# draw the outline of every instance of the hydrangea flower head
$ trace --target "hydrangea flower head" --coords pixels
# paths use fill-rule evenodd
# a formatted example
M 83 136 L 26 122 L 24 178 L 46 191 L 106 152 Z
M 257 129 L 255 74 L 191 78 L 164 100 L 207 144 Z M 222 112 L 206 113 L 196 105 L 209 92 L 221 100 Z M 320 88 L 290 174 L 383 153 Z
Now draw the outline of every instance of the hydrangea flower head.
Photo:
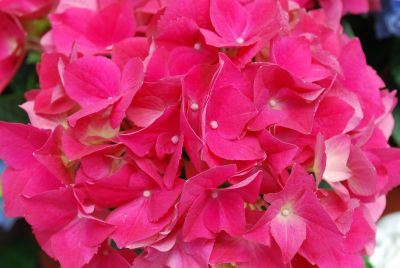
M 359 13 L 367 7 L 367 1 L 353 1 L 328 7 L 329 1 L 321 1 L 323 9 L 306 10 L 307 1 L 278 0 L 125 1 L 117 0 L 76 2 L 61 0 L 50 15 L 52 29 L 42 38 L 44 52 L 38 68 L 40 87 L 27 93 L 23 108 L 30 117 L 30 125 L 0 122 L 0 157 L 8 165 L 2 180 L 6 215 L 25 217 L 44 251 L 66 268 L 95 267 L 277 267 L 363 267 L 363 256 L 372 254 L 375 243 L 375 224 L 384 209 L 386 192 L 399 184 L 400 150 L 389 146 L 388 141 L 394 125 L 392 111 L 396 103 L 395 92 L 389 92 L 377 74 L 367 63 L 358 39 L 345 36 L 338 20 L 346 10 Z

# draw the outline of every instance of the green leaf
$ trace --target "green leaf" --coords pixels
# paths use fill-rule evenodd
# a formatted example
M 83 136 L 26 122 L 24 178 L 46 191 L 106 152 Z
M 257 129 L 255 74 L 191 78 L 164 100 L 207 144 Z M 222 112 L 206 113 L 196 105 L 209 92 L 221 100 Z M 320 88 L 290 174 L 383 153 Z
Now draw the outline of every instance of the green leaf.
M 27 55 L 26 62 L 28 64 L 36 64 L 40 62 L 41 60 L 41 53 L 37 51 L 32 51 Z
M 364 259 L 364 262 L 365 268 L 373 268 L 373 267 L 369 261 L 369 258 L 365 256 L 363 259 Z
M 36 72 L 36 67 L 35 63 L 40 59 L 40 53 L 34 52 L 30 52 L 11 82 L 3 93 L 0 97 L 0 121 L 27 123 L 28 122 L 28 118 L 25 112 L 18 106 L 25 102 L 24 93 L 28 90 L 38 88 L 38 78 Z
M 322 180 L 319 185 L 318 187 L 324 189 L 332 191 L 333 189 L 329 184 L 329 183 L 324 180 Z
M 28 118 L 25 112 L 18 106 L 24 102 L 24 97 L 22 93 L 15 93 L 13 94 L 9 94 L 0 96 L 0 120 L 2 121 L 15 122 L 27 123 L 28 122 Z
M 351 25 L 347 20 L 343 19 L 342 22 L 343 29 L 344 33 L 348 35 L 348 36 L 352 38 L 356 36 L 355 35 L 354 33 Z
M 30 52 L 29 54 L 15 75 L 13 79 L 7 88 L 3 95 L 18 93 L 23 93 L 31 89 L 35 89 L 39 87 L 38 78 L 36 72 L 36 64 L 30 64 L 29 61 L 35 61 L 37 56 L 30 56 L 31 54 Z
M 37 262 L 38 246 L 34 240 L 27 236 L 18 235 L 14 236 L 14 235 L 6 239 L 6 241 L 0 241 L 0 267 L 9 268 L 37 268 Z

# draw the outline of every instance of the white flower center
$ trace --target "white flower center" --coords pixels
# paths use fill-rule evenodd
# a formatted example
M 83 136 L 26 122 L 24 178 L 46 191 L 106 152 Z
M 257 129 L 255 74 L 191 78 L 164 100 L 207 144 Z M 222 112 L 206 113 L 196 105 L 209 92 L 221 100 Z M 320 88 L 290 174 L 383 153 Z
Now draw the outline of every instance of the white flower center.
M 171 141 L 173 144 L 177 144 L 179 140 L 179 137 L 177 135 L 173 135 L 175 136 L 171 137 Z
M 214 199 L 216 199 L 219 195 L 217 191 L 213 191 L 211 194 L 211 197 Z
M 211 120 L 209 124 L 212 129 L 217 129 L 218 127 L 218 122 L 214 120 L 212 122 Z
M 276 107 L 277 105 L 277 101 L 273 99 L 270 99 L 268 103 L 270 107 Z
M 244 39 L 241 37 L 240 37 L 236 39 L 236 43 L 241 44 L 242 44 L 244 43 Z
M 145 190 L 144 192 L 143 190 L 143 196 L 146 197 L 146 198 L 151 196 L 151 192 L 149 190 Z
M 199 109 L 199 105 L 198 104 L 194 102 L 194 103 L 191 104 L 190 109 L 193 111 L 197 111 Z
M 201 44 L 198 42 L 197 41 L 194 45 L 194 49 L 196 50 L 200 50 L 201 48 Z
M 281 215 L 285 217 L 289 216 L 290 212 L 290 210 L 286 208 L 285 208 L 281 210 Z

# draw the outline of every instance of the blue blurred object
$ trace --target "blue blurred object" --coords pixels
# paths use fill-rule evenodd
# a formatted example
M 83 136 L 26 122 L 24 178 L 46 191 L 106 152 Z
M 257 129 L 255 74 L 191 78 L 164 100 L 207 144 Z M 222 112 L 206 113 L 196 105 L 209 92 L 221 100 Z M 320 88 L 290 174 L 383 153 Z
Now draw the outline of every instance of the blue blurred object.
M 11 219 L 6 217 L 4 214 L 4 205 L 2 197 L 2 195 L 0 195 L 0 228 L 4 230 L 5 231 L 9 231 L 12 227 L 15 221 L 15 219 Z M 0 160 L 0 179 L 2 174 L 6 166 L 5 166 L 4 162 Z
M 0 160 L 0 177 L 5 168 L 6 167 L 4 162 Z
M 382 6 L 382 10 L 377 16 L 376 24 L 375 26 L 377 37 L 383 39 L 392 36 L 400 36 L 400 0 L 381 0 Z

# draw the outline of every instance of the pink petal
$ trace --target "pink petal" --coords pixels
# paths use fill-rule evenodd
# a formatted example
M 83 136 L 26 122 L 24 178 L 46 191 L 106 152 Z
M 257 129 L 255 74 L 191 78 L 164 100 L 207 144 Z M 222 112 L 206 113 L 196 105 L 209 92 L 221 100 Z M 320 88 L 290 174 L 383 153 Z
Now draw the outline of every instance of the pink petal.
M 60 188 L 62 189 L 49 191 L 30 197 L 26 197 L 24 200 L 24 205 L 28 213 L 25 216 L 26 220 L 31 224 L 34 231 L 36 232 L 49 231 L 56 232 L 67 226 L 67 224 L 77 217 L 78 211 L 76 200 L 70 188 Z M 43 217 L 43 211 L 46 211 L 46 217 Z
M 337 135 L 342 134 L 346 128 L 351 118 L 354 116 L 355 112 L 354 108 L 339 98 L 333 97 L 326 97 L 320 103 L 317 111 L 315 116 L 315 120 L 313 128 L 324 135 L 327 138 Z
M 79 103 L 80 105 L 85 106 L 101 101 L 107 100 L 110 98 L 119 96 L 120 92 L 120 80 L 121 74 L 117 66 L 110 60 L 104 57 L 96 57 L 92 56 L 90 57 L 83 57 L 73 62 L 67 66 L 64 73 L 65 87 L 68 96 Z
M 118 227 L 115 232 L 110 236 L 115 241 L 119 248 L 128 247 L 133 244 L 142 240 L 150 238 L 156 235 L 166 227 L 170 219 L 169 217 L 165 217 L 159 221 L 155 222 L 150 222 L 147 211 L 149 204 L 149 200 L 143 197 L 119 207 L 111 212 L 107 218 L 107 222 Z
M 207 122 L 216 121 L 218 125 L 217 131 L 220 136 L 225 139 L 237 139 L 242 133 L 249 120 L 255 116 L 257 112 L 252 102 L 243 95 L 240 91 L 235 88 L 230 86 L 225 86 L 227 87 L 215 88 L 212 92 L 208 105 L 207 114 Z M 231 104 L 235 102 L 235 106 Z
M 0 23 L 2 26 L 0 33 L 0 94 L 8 84 L 19 67 L 24 57 L 25 53 L 25 34 L 23 29 L 20 23 L 16 17 L 7 13 L 3 12 L 5 10 L 1 8 L 1 2 L 0 5 Z
M 122 70 L 121 79 L 121 93 L 133 93 L 132 98 L 142 85 L 144 77 L 144 69 L 143 62 L 138 58 L 131 58 L 124 66 Z
M 318 186 L 321 181 L 322 181 L 323 174 L 326 168 L 326 163 L 325 142 L 324 138 L 322 134 L 318 133 L 316 140 L 314 152 L 315 152 L 314 161 L 314 165 L 313 167 L 316 178 L 316 182 Z
M 181 172 L 181 168 L 179 168 L 179 166 L 181 162 L 183 146 L 184 140 L 183 135 L 180 135 L 178 139 L 179 139 L 175 152 L 172 155 L 170 159 L 167 167 L 165 171 L 163 179 L 164 183 L 167 188 L 167 189 L 171 189 L 176 179 L 180 174 Z
M 122 42 L 116 43 L 113 47 L 112 56 L 112 60 L 122 69 L 128 62 L 130 60 L 134 58 L 139 58 L 143 60 L 148 56 L 149 50 L 148 40 L 143 37 L 131 37 L 133 38 L 128 38 L 121 41 Z
M 98 251 L 98 252 L 87 265 L 82 268 L 112 268 L 116 267 L 121 268 L 129 268 L 132 266 L 128 261 L 128 260 L 121 255 L 118 251 L 103 243 L 103 245 Z
M 187 241 L 192 241 L 198 238 L 210 238 L 208 239 L 214 238 L 215 235 L 204 223 L 206 210 L 204 208 L 210 198 L 209 193 L 203 192 L 196 198 L 186 216 L 185 221 L 182 228 L 182 234 L 184 238 L 184 241 L 189 242 Z
M 96 45 L 100 47 L 106 47 L 124 39 L 133 36 L 136 30 L 135 20 L 134 17 L 133 12 L 131 12 L 132 5 L 128 1 L 121 1 L 114 4 L 109 5 L 103 9 L 90 20 L 87 27 L 85 35 L 86 39 L 87 38 Z
M 361 256 L 357 255 L 351 254 L 346 253 L 341 246 L 342 238 L 333 233 L 329 232 L 317 225 L 312 227 L 311 226 L 307 228 L 307 238 L 304 242 L 301 249 L 300 254 L 307 259 L 310 263 L 314 263 L 319 267 L 355 267 L 360 268 L 365 267 Z
M 346 0 L 348 1 L 343 1 L 343 13 L 348 12 L 355 14 L 367 13 L 369 10 L 369 0 Z
M 45 167 L 56 177 L 61 181 L 66 184 L 73 182 L 73 178 L 72 175 L 66 166 L 62 158 L 64 156 L 61 145 L 61 140 L 63 128 L 59 125 L 53 132 L 47 141 L 43 146 L 43 147 L 36 151 L 34 155 L 37 160 Z
M 185 115 L 183 115 L 183 111 L 182 110 L 181 117 L 181 121 L 180 126 L 182 130 L 184 137 L 184 148 L 192 162 L 193 166 L 199 171 L 201 170 L 201 165 L 202 165 L 200 157 L 200 152 L 203 146 L 203 144 L 202 140 L 198 137 L 189 124 Z
M 153 188 L 157 186 L 152 179 L 142 172 L 129 165 L 125 165 L 113 174 L 100 179 L 95 176 L 95 179 L 87 178 L 85 185 L 85 190 L 92 201 L 97 205 L 111 208 L 120 206 L 134 199 L 142 196 L 144 191 Z
M 350 178 L 351 174 L 350 170 L 347 166 L 347 162 L 349 158 L 351 141 L 349 135 L 339 135 L 325 141 L 326 165 L 325 170 L 323 174 L 323 178 L 329 182 L 336 182 L 345 180 Z
M 302 37 L 286 37 L 275 40 L 271 48 L 271 54 L 273 62 L 281 66 L 289 71 L 295 75 L 299 77 L 304 77 L 309 71 L 311 67 L 311 56 L 310 45 L 308 40 Z
M 200 64 L 213 63 L 217 61 L 217 58 L 215 54 L 210 52 L 206 50 L 197 50 L 193 48 L 183 47 L 177 47 L 171 51 L 170 58 L 168 65 L 169 69 L 169 72 L 171 76 L 179 75 L 183 75 L 187 73 L 192 67 Z
M 176 202 L 182 190 L 182 184 L 181 182 L 178 186 L 170 190 L 165 190 L 163 189 L 159 191 L 155 191 L 153 192 L 149 202 L 149 214 L 148 216 L 150 221 L 153 222 L 160 220 Z
M 326 9 L 327 22 L 329 26 L 336 29 L 340 23 L 340 21 L 343 11 L 343 1 L 327 0 L 321 0 L 320 3 L 322 8 Z
M 51 190 L 56 189 L 62 186 L 60 181 L 56 178 L 44 167 L 40 165 L 30 166 L 30 169 L 16 170 L 9 167 L 6 169 L 2 175 L 2 182 L 4 205 L 5 212 L 8 216 L 13 217 L 23 216 L 26 212 L 24 204 L 24 196 L 32 196 Z
M 49 137 L 50 133 L 49 131 L 43 130 L 27 125 L 15 123 L 10 123 L 0 122 L 0 158 L 4 160 L 8 166 L 18 169 L 24 169 L 36 163 L 37 163 L 33 155 L 34 152 L 43 146 Z M 18 154 L 14 153 L 18 151 Z
M 127 134 L 123 134 L 119 137 L 122 142 L 138 156 L 142 157 L 149 153 L 153 146 L 157 147 L 158 152 L 160 155 L 166 152 L 172 152 L 172 147 L 176 148 L 176 144 L 173 143 L 172 137 L 175 135 L 180 136 L 178 131 L 179 121 L 179 111 L 177 106 L 168 108 L 163 115 L 156 120 L 148 127 L 138 131 L 131 133 Z M 167 134 L 163 134 L 163 135 L 158 142 L 157 140 L 162 133 L 169 133 Z M 169 143 L 169 150 L 164 143 Z M 165 135 L 169 135 L 170 136 L 169 141 Z
M 293 159 L 297 153 L 298 147 L 292 144 L 284 142 L 271 135 L 268 131 L 263 131 L 259 136 L 260 142 L 267 155 L 267 162 L 272 165 L 277 173 L 283 172 L 281 171 L 292 164 Z
M 156 82 L 145 83 L 142 87 L 137 93 L 131 105 L 127 111 L 128 119 L 132 120 L 134 124 L 140 127 L 147 127 L 151 124 L 164 113 L 164 111 L 169 109 L 169 107 L 175 105 L 178 101 L 181 96 L 181 86 L 176 81 L 172 80 L 165 80 Z
M 59 260 L 62 267 L 71 268 L 81 267 L 90 261 L 97 252 L 103 241 L 107 239 L 109 235 L 113 232 L 114 226 L 111 225 L 99 220 L 89 218 L 76 221 L 71 225 L 54 235 L 51 239 L 51 244 L 53 251 L 54 257 Z
M 251 136 L 246 136 L 238 140 L 228 140 L 221 138 L 219 134 L 215 131 L 210 131 L 206 137 L 207 144 L 212 152 L 218 156 L 225 159 L 230 160 L 253 160 L 260 159 L 264 158 L 265 154 L 256 138 Z
M 365 247 L 368 242 L 375 244 L 375 229 L 373 223 L 367 220 L 366 216 L 364 216 L 361 208 L 356 208 L 353 215 L 353 221 L 349 231 L 346 235 L 346 239 L 345 244 L 346 251 L 351 252 L 357 253 L 364 250 Z
M 375 168 L 362 151 L 361 149 L 355 146 L 352 146 L 348 160 L 348 166 L 351 171 L 351 177 L 348 181 L 348 185 L 352 192 L 358 195 L 365 196 L 371 195 L 376 192 L 377 182 L 377 174 Z
M 220 231 L 224 231 L 233 236 L 239 235 L 243 233 L 245 229 L 244 201 L 242 199 L 239 194 L 231 192 L 226 191 L 226 192 L 219 191 L 218 195 L 215 199 L 210 196 L 208 202 L 204 208 L 205 212 L 203 218 L 205 225 L 208 229 L 214 233 L 219 233 Z
M 224 38 L 228 40 L 235 40 L 238 38 L 246 38 L 248 33 L 247 32 L 247 27 L 249 23 L 249 15 L 238 0 L 211 0 L 210 7 L 210 15 L 212 23 L 215 28 L 217 33 Z
M 286 263 L 290 262 L 299 250 L 303 242 L 306 238 L 306 223 L 299 217 L 294 215 L 289 218 L 283 217 L 279 215 L 271 222 L 271 233 L 277 243 L 281 249 L 284 261 Z
M 20 17 L 36 18 L 45 15 L 54 4 L 51 0 L 38 0 L 20 1 L 16 2 L 12 0 L 3 0 L 0 4 L 0 9 L 11 14 L 14 14 Z
M 219 185 L 228 180 L 236 173 L 237 169 L 235 165 L 231 164 L 231 165 L 218 166 L 218 167 L 211 168 L 192 177 L 188 179 L 190 183 L 185 187 L 191 187 L 189 186 L 193 184 L 203 187 L 201 188 L 210 189 L 217 188 Z
M 116 128 L 120 125 L 122 121 L 125 117 L 128 109 L 135 95 L 142 85 L 143 83 L 144 75 L 143 64 L 140 60 L 135 58 L 130 60 L 125 66 L 122 73 L 121 82 L 121 93 L 124 94 L 120 100 L 116 102 L 111 113 L 110 121 L 111 127 Z

